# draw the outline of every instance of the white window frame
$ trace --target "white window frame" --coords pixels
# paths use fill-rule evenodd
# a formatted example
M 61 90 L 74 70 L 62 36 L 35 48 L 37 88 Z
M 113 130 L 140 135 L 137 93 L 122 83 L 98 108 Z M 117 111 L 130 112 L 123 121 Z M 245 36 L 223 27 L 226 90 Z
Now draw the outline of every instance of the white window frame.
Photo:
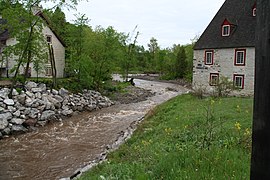
M 253 9 L 252 13 L 253 17 L 256 17 L 256 7 L 254 8 Z
M 210 79 L 209 84 L 210 86 L 214 86 L 218 85 L 219 77 L 219 73 L 210 73 Z M 217 79 L 214 81 L 214 80 L 216 77 Z
M 245 66 L 246 58 L 246 50 L 244 49 L 238 49 L 240 50 L 236 49 L 235 52 L 235 65 L 238 66 Z M 242 56 L 239 56 L 240 52 Z M 241 57 L 241 59 L 238 58 Z
M 223 25 L 222 28 L 222 36 L 226 36 L 224 37 L 229 36 L 230 36 L 230 25 Z M 226 33 L 225 29 L 228 28 Z
M 244 89 L 244 75 L 238 74 L 234 74 L 233 79 L 234 86 L 241 89 Z M 237 80 L 239 77 L 240 81 Z M 240 82 L 240 84 L 236 84 L 239 82 Z
M 213 65 L 214 58 L 214 54 L 213 50 L 206 50 L 205 53 L 205 65 Z M 208 56 L 209 55 L 211 56 Z
M 52 44 L 52 35 L 46 35 L 46 41 L 48 44 Z M 48 41 L 48 38 L 50 38 L 50 41 Z

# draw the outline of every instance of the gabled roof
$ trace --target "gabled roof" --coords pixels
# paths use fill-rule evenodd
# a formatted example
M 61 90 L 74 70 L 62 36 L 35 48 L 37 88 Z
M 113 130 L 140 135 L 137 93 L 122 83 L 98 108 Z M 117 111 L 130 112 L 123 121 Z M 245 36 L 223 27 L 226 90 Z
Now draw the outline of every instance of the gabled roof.
M 4 41 L 8 39 L 8 31 L 6 29 L 2 30 L 4 29 L 0 29 L 0 42 Z M 0 24 L 4 24 L 6 22 L 2 19 L 0 19 Z
M 193 50 L 206 49 L 232 48 L 245 47 L 255 47 L 255 35 L 256 21 L 256 17 L 253 17 L 252 12 L 253 7 L 256 0 L 226 0 L 215 16 L 212 20 L 199 39 L 195 45 Z M 233 24 L 233 30 L 229 37 L 222 37 L 221 32 L 222 25 L 225 19 L 226 19 Z

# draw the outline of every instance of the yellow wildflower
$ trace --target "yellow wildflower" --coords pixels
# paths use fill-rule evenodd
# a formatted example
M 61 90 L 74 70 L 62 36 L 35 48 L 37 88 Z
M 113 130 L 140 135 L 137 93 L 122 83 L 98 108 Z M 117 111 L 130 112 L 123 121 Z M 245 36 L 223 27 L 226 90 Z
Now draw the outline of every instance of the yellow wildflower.
M 234 126 L 235 126 L 235 127 L 239 132 L 241 129 L 241 124 L 238 122 L 236 122 Z

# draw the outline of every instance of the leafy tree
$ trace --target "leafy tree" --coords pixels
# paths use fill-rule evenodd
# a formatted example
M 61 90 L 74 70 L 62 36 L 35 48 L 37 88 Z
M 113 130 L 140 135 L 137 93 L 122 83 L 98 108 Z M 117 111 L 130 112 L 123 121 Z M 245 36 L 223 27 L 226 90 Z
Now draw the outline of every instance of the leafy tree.
M 177 53 L 176 60 L 176 77 L 179 78 L 183 78 L 186 73 L 187 65 L 186 56 L 184 47 L 179 45 L 179 49 Z
M 158 65 L 158 55 L 160 48 L 158 44 L 157 39 L 156 40 L 153 36 L 150 40 L 150 43 L 148 45 L 150 56 L 150 64 L 148 64 L 152 67 L 151 69 L 155 71 L 153 72 L 156 72 L 158 68 L 157 69 Z

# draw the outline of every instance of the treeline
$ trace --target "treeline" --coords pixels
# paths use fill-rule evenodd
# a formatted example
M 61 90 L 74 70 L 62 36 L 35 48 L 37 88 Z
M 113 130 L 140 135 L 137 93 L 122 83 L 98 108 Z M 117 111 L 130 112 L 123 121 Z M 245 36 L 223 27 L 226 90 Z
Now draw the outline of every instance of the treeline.
M 56 10 L 47 12 L 48 15 L 53 27 L 64 39 L 67 45 L 66 56 L 66 75 L 70 77 L 75 77 L 84 84 L 98 89 L 102 86 L 103 82 L 111 78 L 111 73 L 121 73 L 125 77 L 130 73 L 157 73 L 161 75 L 161 78 L 168 79 L 184 78 L 188 81 L 191 81 L 192 77 L 193 57 L 193 43 L 185 45 L 173 45 L 172 47 L 163 49 L 159 46 L 157 39 L 151 37 L 147 48 L 137 44 L 137 37 L 140 36 L 140 32 L 136 32 L 136 27 L 133 33 L 126 33 L 118 32 L 112 27 L 104 28 L 100 26 L 94 28 L 89 25 L 88 18 L 84 15 L 79 15 L 73 23 L 66 22 L 65 15 L 59 7 Z
M 106 81 L 111 80 L 112 73 L 121 73 L 126 78 L 129 73 L 139 72 L 140 73 L 156 73 L 160 74 L 162 78 L 169 79 L 182 78 L 191 81 L 192 77 L 193 43 L 186 45 L 174 45 L 170 48 L 161 49 L 156 38 L 151 38 L 146 48 L 137 44 L 137 39 L 140 34 L 135 28 L 133 33 L 126 33 L 118 32 L 112 27 L 104 28 L 100 26 L 94 28 L 90 26 L 88 18 L 84 15 L 77 15 L 77 19 L 72 23 L 66 21 L 65 15 L 59 7 L 58 8 L 43 11 L 49 22 L 51 27 L 64 40 L 66 47 L 66 60 L 65 75 L 74 81 L 76 88 L 92 88 L 99 90 L 103 88 Z M 16 52 L 21 58 L 16 62 L 23 63 L 35 62 L 38 58 L 33 53 L 38 54 L 42 52 L 37 52 L 37 47 L 41 44 L 35 43 L 29 43 L 27 47 L 22 45 L 23 43 L 27 43 L 37 36 L 38 32 L 36 32 L 37 27 L 41 27 L 40 22 L 35 18 L 31 17 L 30 12 L 33 5 L 29 5 L 25 2 L 31 3 L 31 0 L 27 1 L 16 2 L 17 4 L 13 4 L 9 1 L 0 0 L 1 6 L 6 8 L 1 10 L 3 15 L 7 16 L 8 22 L 15 22 L 11 25 L 18 29 L 13 35 L 17 38 L 21 38 L 21 46 L 17 48 Z M 20 8 L 23 9 L 24 15 L 28 15 L 24 19 L 29 21 L 24 28 L 33 29 L 32 35 L 25 31 L 24 39 L 19 36 L 20 28 L 14 19 L 14 14 L 21 11 Z M 38 61 L 37 65 L 37 70 L 41 67 L 40 64 L 45 61 Z M 32 27 L 34 22 L 36 22 L 36 27 Z M 46 56 L 42 55 L 43 59 L 46 59 Z M 76 0 L 72 2 L 76 5 Z M 16 6 L 16 12 L 14 9 Z M 10 11 L 7 10 L 9 7 Z

